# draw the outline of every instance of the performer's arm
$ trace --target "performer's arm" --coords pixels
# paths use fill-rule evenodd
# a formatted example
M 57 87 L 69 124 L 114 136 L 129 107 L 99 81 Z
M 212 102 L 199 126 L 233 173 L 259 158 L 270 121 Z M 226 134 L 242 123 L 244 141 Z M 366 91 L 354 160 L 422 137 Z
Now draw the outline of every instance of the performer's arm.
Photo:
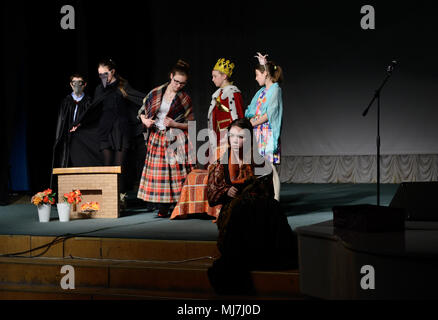
M 69 131 L 70 132 L 74 132 L 79 128 L 81 124 L 80 123 L 77 125 L 72 127 Z
M 282 92 L 280 87 L 277 87 L 272 93 L 268 101 L 269 105 L 268 104 L 267 112 L 268 120 L 272 129 L 272 133 L 274 152 L 276 152 L 278 148 L 278 140 L 280 137 L 280 132 L 282 124 L 283 109 L 282 96 Z
M 137 118 L 141 119 L 141 115 L 147 115 L 150 111 L 150 104 L 153 97 L 153 90 L 152 90 L 143 98 L 142 103 L 142 105 L 139 109 L 137 113 Z M 149 118 L 152 119 L 152 117 Z
M 70 130 L 70 132 L 74 132 L 80 126 L 83 121 L 84 118 L 90 114 L 90 112 L 95 112 L 96 107 L 97 107 L 102 100 L 103 94 L 99 88 L 100 87 L 96 87 L 94 95 L 93 100 L 89 106 L 87 108 L 76 120 L 73 124 L 73 126 Z
M 146 117 L 145 114 L 141 113 L 140 115 L 140 119 L 143 124 L 148 128 L 150 128 L 155 122 L 156 121 Z
M 153 117 L 148 118 L 147 114 L 149 114 L 150 104 L 150 102 L 153 96 L 151 90 L 144 98 L 142 102 L 143 102 L 137 113 L 137 117 L 143 124 L 146 128 L 150 128 L 155 122 L 152 118 Z
M 234 99 L 236 110 L 237 115 L 238 119 L 242 118 L 244 117 L 243 106 L 243 101 L 242 96 L 240 92 L 236 92 L 235 94 L 234 92 Z M 234 118 L 233 120 L 235 120 Z
M 183 130 L 188 130 L 188 121 L 193 121 L 194 119 L 193 110 L 191 100 L 188 96 L 189 101 L 188 104 L 189 105 L 185 112 L 184 116 L 182 121 L 184 121 L 183 123 L 176 121 L 170 117 L 166 117 L 164 120 L 164 125 L 167 127 L 173 128 L 177 128 Z
M 130 101 L 134 104 L 138 106 L 140 106 L 142 105 L 142 101 L 145 96 L 145 94 L 132 88 L 128 82 L 126 81 L 123 89 L 127 95 L 125 98 Z
M 167 127 L 173 128 L 177 128 L 183 130 L 187 130 L 188 128 L 188 123 L 179 123 L 173 120 L 172 118 L 166 117 L 164 120 L 164 125 Z
M 250 120 L 253 126 L 257 126 L 269 121 L 271 125 L 277 125 L 281 122 L 282 112 L 282 101 L 281 90 L 278 86 L 277 88 L 273 88 L 272 87 L 273 91 L 266 102 L 267 104 L 267 113 L 261 117 L 256 120 L 254 116 Z
M 257 119 L 254 117 L 250 119 L 251 122 L 254 127 L 262 124 L 268 121 L 268 116 L 269 115 L 265 114 L 263 116 Z
M 219 204 L 221 204 L 225 201 L 229 191 L 233 187 L 226 183 L 224 175 L 224 166 L 220 164 L 213 164 L 215 165 L 210 165 L 209 170 L 207 190 L 207 196 L 209 205 L 213 207 Z

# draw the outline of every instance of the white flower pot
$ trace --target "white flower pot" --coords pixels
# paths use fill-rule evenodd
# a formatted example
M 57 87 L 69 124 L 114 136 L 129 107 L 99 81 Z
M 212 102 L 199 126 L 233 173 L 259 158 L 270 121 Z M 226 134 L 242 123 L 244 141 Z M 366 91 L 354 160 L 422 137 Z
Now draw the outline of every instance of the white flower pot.
M 70 221 L 70 212 L 71 206 L 69 203 L 63 202 L 64 203 L 58 203 L 57 205 L 57 209 L 60 223 L 61 222 L 66 222 Z
M 42 204 L 37 207 L 38 210 L 39 222 L 48 222 L 50 221 L 51 205 L 49 204 Z

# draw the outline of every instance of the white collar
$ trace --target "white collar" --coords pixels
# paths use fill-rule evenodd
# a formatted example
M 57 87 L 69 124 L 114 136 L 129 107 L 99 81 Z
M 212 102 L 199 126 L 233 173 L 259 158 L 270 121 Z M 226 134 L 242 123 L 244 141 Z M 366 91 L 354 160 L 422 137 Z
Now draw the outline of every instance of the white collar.
M 71 93 L 71 94 L 74 100 L 79 101 L 81 101 L 85 95 L 85 93 L 81 93 L 83 94 L 79 97 L 76 96 L 74 92 Z

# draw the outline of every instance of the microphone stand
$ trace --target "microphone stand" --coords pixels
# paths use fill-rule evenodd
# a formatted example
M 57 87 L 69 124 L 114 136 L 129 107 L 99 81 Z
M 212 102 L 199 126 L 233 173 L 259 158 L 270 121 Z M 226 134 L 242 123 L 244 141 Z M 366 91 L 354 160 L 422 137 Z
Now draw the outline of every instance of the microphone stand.
M 380 206 L 380 149 L 381 145 L 380 134 L 380 100 L 381 92 L 386 83 L 392 75 L 394 69 L 394 65 L 397 63 L 394 59 L 391 64 L 391 65 L 387 67 L 387 74 L 379 88 L 375 92 L 373 97 L 368 106 L 361 115 L 365 117 L 376 99 L 377 101 L 377 137 L 376 139 L 377 153 L 377 206 Z

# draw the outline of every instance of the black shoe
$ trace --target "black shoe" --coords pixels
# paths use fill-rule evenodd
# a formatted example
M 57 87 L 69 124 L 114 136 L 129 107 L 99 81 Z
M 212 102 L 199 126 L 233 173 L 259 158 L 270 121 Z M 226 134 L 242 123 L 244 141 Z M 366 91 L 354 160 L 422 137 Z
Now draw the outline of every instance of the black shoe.
M 166 218 L 170 217 L 171 214 L 168 212 L 170 211 L 164 212 L 159 211 L 157 215 L 157 218 Z

